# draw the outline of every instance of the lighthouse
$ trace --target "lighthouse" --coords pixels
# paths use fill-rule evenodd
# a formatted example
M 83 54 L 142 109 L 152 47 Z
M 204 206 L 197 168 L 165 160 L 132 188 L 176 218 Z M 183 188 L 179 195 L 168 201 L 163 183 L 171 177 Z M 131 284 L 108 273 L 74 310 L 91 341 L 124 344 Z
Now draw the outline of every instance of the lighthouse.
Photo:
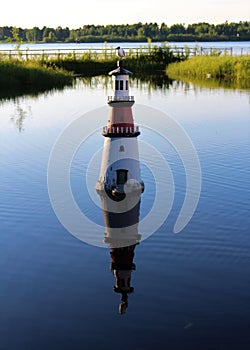
M 140 242 L 141 236 L 138 231 L 141 195 L 144 190 L 144 184 L 141 178 L 138 144 L 137 138 L 140 134 L 139 127 L 135 126 L 132 111 L 132 107 L 134 103 L 134 97 L 130 95 L 129 82 L 129 77 L 132 73 L 124 67 L 124 59 L 125 55 L 124 50 L 118 47 L 118 55 L 120 59 L 117 63 L 117 68 L 113 70 L 109 73 L 113 81 L 113 92 L 112 96 L 108 96 L 107 102 L 110 108 L 107 125 L 103 127 L 102 134 L 104 137 L 104 143 L 100 173 L 99 179 L 96 184 L 96 190 L 100 197 L 103 214 L 105 228 L 104 241 L 110 249 L 111 263 L 110 267 L 115 279 L 114 291 L 121 294 L 121 302 L 119 306 L 119 313 L 123 315 L 128 306 L 128 294 L 132 293 L 134 289 L 131 285 L 131 275 L 135 267 L 133 260 L 136 245 Z
M 105 235 L 105 241 L 110 243 L 115 248 L 128 246 L 136 243 L 140 238 L 138 231 L 139 214 L 141 193 L 144 191 L 144 184 L 141 178 L 138 144 L 137 138 L 140 134 L 139 127 L 134 125 L 134 121 L 132 111 L 132 107 L 134 103 L 134 97 L 130 95 L 129 84 L 129 77 L 132 73 L 124 67 L 124 54 L 123 56 L 117 63 L 117 68 L 109 73 L 113 81 L 113 92 L 112 96 L 108 96 L 108 104 L 110 108 L 107 125 L 103 127 L 102 134 L 105 138 L 99 179 L 96 184 L 96 188 L 97 192 L 100 196 L 103 212 L 105 225 L 107 229 Z
M 96 186 L 97 191 L 105 190 L 108 196 L 114 200 L 119 201 L 125 198 L 126 193 L 138 191 L 143 193 L 144 185 L 141 179 L 139 159 L 138 144 L 137 138 L 140 134 L 139 127 L 134 125 L 134 121 L 132 111 L 132 107 L 134 103 L 134 97 L 130 95 L 129 84 L 129 77 L 132 73 L 124 67 L 124 59 L 122 58 L 117 63 L 117 68 L 109 73 L 113 80 L 113 95 L 108 97 L 108 104 L 110 108 L 107 125 L 103 127 L 102 135 L 105 137 L 99 181 L 98 179 Z

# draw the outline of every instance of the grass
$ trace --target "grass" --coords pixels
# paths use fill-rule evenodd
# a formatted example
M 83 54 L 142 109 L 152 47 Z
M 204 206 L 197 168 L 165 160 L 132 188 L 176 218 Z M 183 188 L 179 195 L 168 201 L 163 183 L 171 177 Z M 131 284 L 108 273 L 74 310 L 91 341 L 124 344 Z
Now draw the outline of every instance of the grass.
M 19 89 L 23 88 L 24 89 L 31 87 L 34 89 L 42 88 L 41 89 L 47 88 L 60 87 L 72 84 L 72 80 L 73 74 L 59 68 L 55 66 L 46 67 L 39 61 L 35 60 L 31 61 L 30 60 L 24 61 L 26 60 L 0 58 L 0 89 L 8 89 L 12 88 Z
M 116 60 L 107 59 L 106 61 L 104 60 L 81 58 L 74 59 L 69 57 L 70 58 L 66 57 L 62 58 L 51 58 L 50 60 L 46 60 L 44 64 L 49 68 L 51 67 L 55 67 L 71 72 L 75 75 L 88 76 L 94 76 L 103 74 L 107 74 L 111 70 L 113 70 L 116 65 Z
M 103 50 L 102 54 L 91 50 L 80 55 L 75 52 L 65 55 L 58 55 L 50 58 L 45 56 L 43 57 L 44 63 L 48 66 L 53 65 L 74 72 L 74 73 L 86 76 L 90 76 L 102 74 L 106 74 L 111 70 L 116 68 L 118 59 L 115 53 L 115 49 L 110 52 Z M 168 46 L 159 47 L 148 45 L 146 52 L 144 47 L 129 50 L 126 54 L 125 67 L 130 70 L 135 74 L 159 72 L 164 72 L 166 65 L 172 62 L 178 62 L 186 58 L 185 54 L 177 53 L 173 53 Z
M 250 55 L 240 56 L 212 56 L 206 55 L 204 56 L 198 56 L 190 58 L 185 61 L 178 63 L 172 63 L 167 66 L 166 71 L 167 75 L 172 79 L 179 79 L 187 81 L 187 79 L 190 81 L 205 81 L 209 79 L 218 80 L 228 81 L 238 83 L 240 82 L 244 85 L 250 87 L 250 83 L 249 79 L 250 75 Z

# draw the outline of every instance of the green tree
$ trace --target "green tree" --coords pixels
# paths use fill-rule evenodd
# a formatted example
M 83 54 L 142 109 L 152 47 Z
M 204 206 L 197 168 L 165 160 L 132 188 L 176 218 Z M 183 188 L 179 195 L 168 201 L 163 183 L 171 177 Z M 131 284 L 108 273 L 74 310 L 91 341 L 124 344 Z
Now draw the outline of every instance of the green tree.
M 175 24 L 171 26 L 170 29 L 170 34 L 185 34 L 186 32 L 186 30 L 183 24 Z
M 12 28 L 12 33 L 13 41 L 15 41 L 19 46 L 22 42 L 22 40 L 20 36 L 19 35 L 19 28 L 15 27 Z

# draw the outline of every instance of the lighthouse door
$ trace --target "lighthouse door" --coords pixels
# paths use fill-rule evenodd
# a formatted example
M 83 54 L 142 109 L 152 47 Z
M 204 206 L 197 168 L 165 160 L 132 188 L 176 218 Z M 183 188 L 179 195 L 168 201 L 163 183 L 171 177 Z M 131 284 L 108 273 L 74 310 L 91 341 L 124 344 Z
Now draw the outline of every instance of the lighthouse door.
M 118 185 L 122 185 L 126 183 L 127 179 L 127 176 L 128 170 L 122 169 L 118 169 L 120 170 L 116 170 L 117 174 L 117 183 Z

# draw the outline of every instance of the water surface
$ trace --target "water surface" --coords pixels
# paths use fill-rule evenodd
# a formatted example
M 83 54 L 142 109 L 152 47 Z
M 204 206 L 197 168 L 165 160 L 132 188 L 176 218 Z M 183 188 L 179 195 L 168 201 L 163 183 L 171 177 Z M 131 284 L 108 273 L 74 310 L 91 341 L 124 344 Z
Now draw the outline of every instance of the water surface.
M 114 48 L 121 43 L 113 42 L 109 43 L 46 43 L 25 43 L 20 45 L 20 49 L 25 50 L 27 49 L 32 51 L 33 50 L 75 50 L 79 49 L 86 50 L 90 49 L 93 50 L 97 50 L 105 48 Z M 179 48 L 187 47 L 192 48 L 196 47 L 220 49 L 228 49 L 228 53 L 232 49 L 234 54 L 249 54 L 250 50 L 250 46 L 249 41 L 244 41 L 234 42 L 227 41 L 223 42 L 173 42 L 167 43 L 172 47 L 181 47 Z M 148 43 L 144 42 L 124 42 L 121 47 L 128 49 L 133 48 L 148 47 Z M 16 43 L 0 43 L 0 50 L 12 50 L 16 48 Z M 164 44 L 161 42 L 153 42 L 150 46 L 160 46 Z
M 199 203 L 192 219 L 180 234 L 173 234 L 173 228 L 185 195 L 185 171 L 176 151 L 159 137 L 150 138 L 150 133 L 145 130 L 139 138 L 154 145 L 170 163 L 175 182 L 175 198 L 169 217 L 156 233 L 136 246 L 134 262 L 137 268 L 132 275 L 132 284 L 136 291 L 129 296 L 129 306 L 125 315 L 118 315 L 119 295 L 113 292 L 114 278 L 109 268 L 110 262 L 109 250 L 92 246 L 79 241 L 66 231 L 57 219 L 51 206 L 47 189 L 47 168 L 50 152 L 59 135 L 69 123 L 95 108 L 103 107 L 112 87 L 106 84 L 106 78 L 97 77 L 87 81 L 79 81 L 76 87 L 28 97 L 0 101 L 0 168 L 1 172 L 0 197 L 0 248 L 0 350 L 29 349 L 150 349 L 248 349 L 250 344 L 249 325 L 250 286 L 249 273 L 250 260 L 249 213 L 250 154 L 249 91 L 245 90 L 216 89 L 200 88 L 191 84 L 173 82 L 168 88 L 152 87 L 147 83 L 133 80 L 130 93 L 136 97 L 136 103 L 156 108 L 173 117 L 185 130 L 191 139 L 198 153 L 202 172 L 202 189 Z M 83 172 L 95 148 L 103 145 L 103 137 L 97 131 L 82 152 L 80 149 L 74 160 L 72 172 L 72 190 L 78 202 L 84 204 L 88 196 L 83 190 Z M 152 204 L 152 176 L 146 167 L 142 165 L 142 177 L 146 186 L 141 205 L 141 215 L 145 215 Z M 101 210 L 92 205 L 86 209 L 88 216 L 102 219 Z M 100 115 L 100 128 L 107 123 L 108 111 L 106 115 Z

